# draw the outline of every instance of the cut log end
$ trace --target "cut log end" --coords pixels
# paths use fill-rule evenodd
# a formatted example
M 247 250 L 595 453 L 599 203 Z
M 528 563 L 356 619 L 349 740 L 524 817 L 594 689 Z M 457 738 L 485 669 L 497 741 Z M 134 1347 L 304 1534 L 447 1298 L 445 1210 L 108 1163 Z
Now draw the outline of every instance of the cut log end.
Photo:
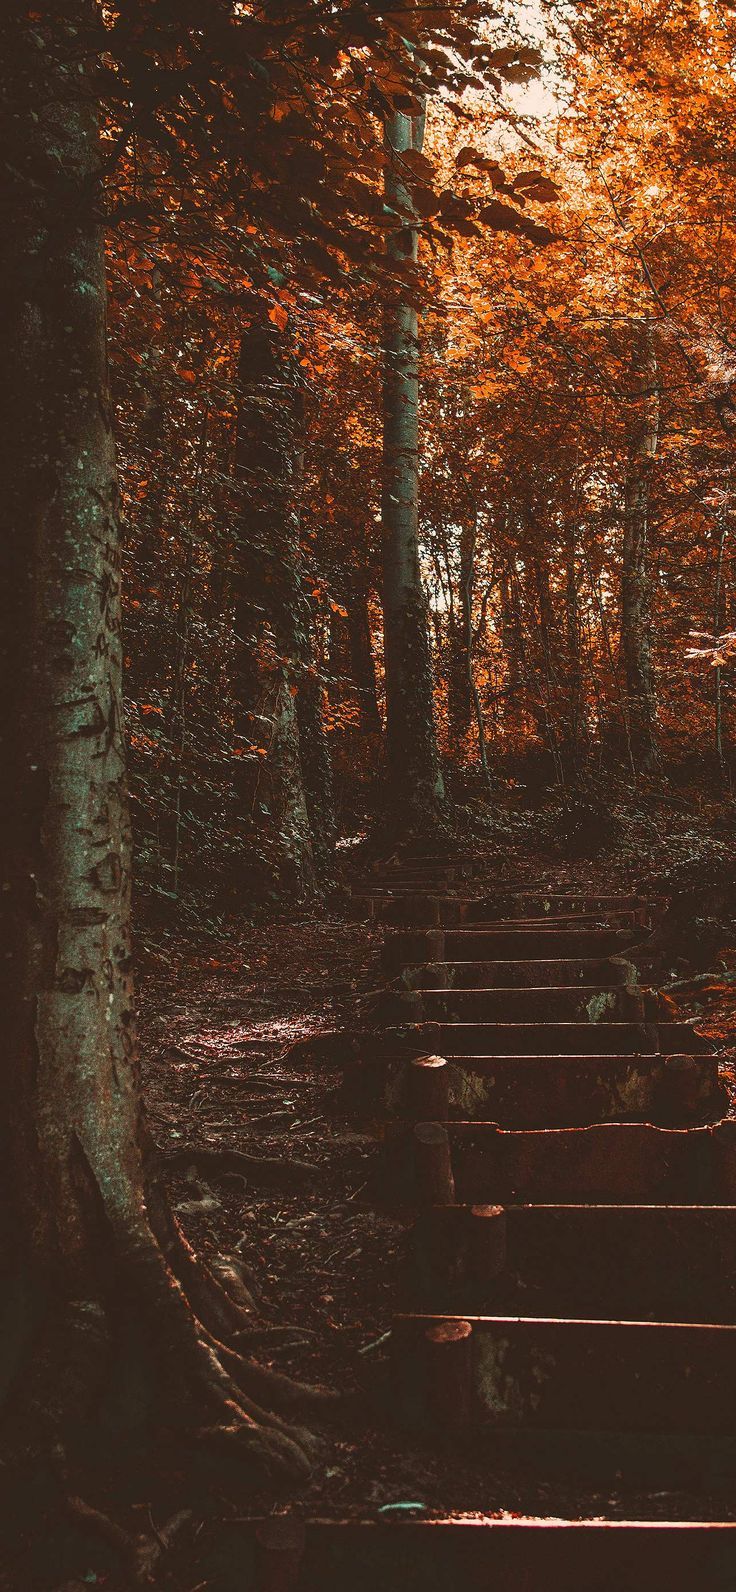
M 424 1334 L 425 1385 L 426 1415 L 431 1424 L 442 1430 L 455 1430 L 467 1424 L 470 1417 L 472 1390 L 472 1348 L 473 1326 L 471 1321 L 463 1318 L 450 1318 L 433 1324 Z
M 408 1102 L 410 1119 L 418 1123 L 430 1121 L 445 1122 L 449 1114 L 449 1069 L 445 1058 L 435 1055 L 415 1057 L 410 1064 L 408 1074 Z

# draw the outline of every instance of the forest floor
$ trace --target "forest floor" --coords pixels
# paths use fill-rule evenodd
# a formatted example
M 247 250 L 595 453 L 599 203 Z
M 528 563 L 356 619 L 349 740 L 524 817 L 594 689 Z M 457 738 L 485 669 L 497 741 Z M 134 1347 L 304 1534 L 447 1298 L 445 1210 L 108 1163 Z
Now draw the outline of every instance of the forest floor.
M 374 1169 L 385 1127 L 350 1110 L 341 1092 L 343 1060 L 350 1057 L 349 1033 L 363 1026 L 381 979 L 377 960 L 383 931 L 351 918 L 346 889 L 338 906 L 317 915 L 251 924 L 237 921 L 147 938 L 141 956 L 140 992 L 145 1094 L 153 1136 L 162 1151 L 233 1150 L 316 1168 L 302 1189 L 257 1186 L 232 1169 L 203 1177 L 194 1163 L 171 1180 L 172 1203 L 194 1249 L 207 1258 L 238 1253 L 254 1304 L 254 1351 L 260 1360 L 303 1380 L 357 1393 L 366 1416 L 328 1434 L 325 1463 L 296 1505 L 306 1513 L 353 1514 L 416 1500 L 431 1512 L 606 1514 L 659 1518 L 710 1512 L 708 1501 L 665 1493 L 621 1497 L 537 1483 L 454 1457 L 452 1465 L 393 1431 L 385 1415 L 385 1337 L 400 1298 L 400 1278 L 411 1214 L 382 1209 L 375 1199 Z M 509 815 L 502 834 L 478 847 L 487 858 L 489 877 L 649 888 L 681 900 L 659 945 L 659 982 L 670 986 L 674 1013 L 699 1018 L 718 1045 L 727 1044 L 736 1030 L 736 902 L 732 810 L 653 796 L 648 804 L 622 810 L 605 851 L 593 859 L 565 857 L 552 838 L 546 850 L 539 812 Z M 244 1500 L 244 1511 L 273 1508 L 273 1498 Z M 713 1512 L 724 1519 L 724 1500 L 719 1498 Z M 344 1046 L 327 1036 L 344 1033 Z

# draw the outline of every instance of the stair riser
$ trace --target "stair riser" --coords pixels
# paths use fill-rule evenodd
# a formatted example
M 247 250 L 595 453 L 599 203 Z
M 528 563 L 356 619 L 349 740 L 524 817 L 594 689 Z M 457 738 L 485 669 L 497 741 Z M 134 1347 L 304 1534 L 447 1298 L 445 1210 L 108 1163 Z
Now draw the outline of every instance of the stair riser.
M 570 1023 L 596 1024 L 601 1021 L 611 1022 L 638 1023 L 649 1017 L 642 992 L 628 987 L 618 989 L 588 990 L 567 989 L 473 990 L 425 990 L 418 992 L 419 1006 L 414 1020 L 447 1023 Z
M 514 1428 L 732 1435 L 736 1430 L 736 1327 L 680 1326 L 610 1322 L 515 1320 L 511 1318 L 470 1318 L 473 1332 L 463 1345 L 462 1365 L 454 1345 L 439 1350 L 427 1341 L 427 1329 L 439 1324 L 443 1317 L 415 1316 L 396 1319 L 391 1347 L 397 1397 L 409 1422 L 436 1424 L 450 1420 L 453 1404 L 459 1424 Z
M 446 1056 L 451 1054 L 474 1056 L 513 1055 L 525 1056 L 617 1054 L 621 1055 L 696 1054 L 705 1052 L 708 1048 L 689 1025 L 668 1023 L 648 1024 L 599 1022 L 557 1023 L 463 1023 L 421 1022 L 407 1016 L 406 1021 L 412 1023 L 412 1038 L 416 1039 L 417 1050 Z
M 458 907 L 463 913 L 495 919 L 501 916 L 517 916 L 541 918 L 572 915 L 591 916 L 602 913 L 624 911 L 647 915 L 651 912 L 650 906 L 640 898 L 633 896 L 592 895 L 584 896 L 568 893 L 502 892 L 470 893 L 466 882 L 462 896 L 449 895 L 445 901 L 442 883 L 456 881 L 431 880 L 421 881 L 407 877 L 371 881 L 353 890 L 353 897 L 378 901 L 401 896 L 403 901 L 413 897 L 420 901 L 429 899 Z
M 382 966 L 387 977 L 393 977 L 405 967 L 432 961 L 483 961 L 547 959 L 598 959 L 617 954 L 625 954 L 636 938 L 631 932 L 616 930 L 577 930 L 533 929 L 447 930 L 427 928 L 423 930 L 393 933 L 385 937 L 382 954 Z
M 491 1219 L 466 1207 L 435 1207 L 421 1215 L 413 1233 L 408 1285 L 412 1308 L 437 1312 L 593 1319 L 657 1320 L 671 1322 L 736 1323 L 736 1273 L 732 1265 L 736 1246 L 736 1208 L 509 1206 Z M 493 1244 L 487 1241 L 487 1221 L 500 1225 Z
M 513 1592 L 671 1592 L 732 1592 L 732 1572 L 736 1557 L 736 1525 L 605 1522 L 439 1520 L 434 1521 L 374 1522 L 309 1522 L 302 1542 L 297 1533 L 290 1553 L 273 1535 L 273 1519 L 263 1523 L 272 1533 L 259 1543 L 253 1526 L 224 1521 L 219 1525 L 220 1559 L 238 1566 L 237 1579 L 211 1582 L 216 1592 L 327 1592 L 348 1588 L 356 1592 Z
M 586 914 L 560 905 L 558 910 L 550 906 L 547 913 L 539 903 L 520 902 L 502 910 L 496 905 L 454 897 L 437 897 L 398 892 L 392 895 L 354 895 L 353 900 L 355 915 L 388 926 L 444 927 L 449 928 L 485 924 L 492 926 L 505 921 L 530 922 L 541 927 L 548 922 L 559 929 L 580 924 L 591 929 L 606 927 L 633 929 L 648 926 L 649 918 L 645 909 L 604 907 Z
M 598 1126 L 554 1132 L 508 1133 L 490 1126 L 452 1123 L 449 1128 L 452 1162 L 457 1198 L 460 1203 L 561 1203 L 730 1204 L 736 1202 L 736 1122 L 727 1121 L 714 1128 L 695 1128 L 685 1132 L 635 1124 Z
M 719 1120 L 728 1109 L 728 1094 L 719 1076 L 717 1059 L 705 1057 L 690 1058 L 595 1056 L 557 1058 L 515 1057 L 468 1059 L 467 1064 L 450 1058 L 450 1114 L 461 1120 L 491 1121 L 508 1128 L 529 1129 L 580 1127 L 599 1122 L 635 1121 L 682 1127 Z
M 545 960 L 428 962 L 407 974 L 407 983 L 414 989 L 448 989 L 466 990 L 498 987 L 508 989 L 570 988 L 576 985 L 586 989 L 635 983 L 636 975 L 633 964 L 621 958 L 578 960 L 551 959 Z

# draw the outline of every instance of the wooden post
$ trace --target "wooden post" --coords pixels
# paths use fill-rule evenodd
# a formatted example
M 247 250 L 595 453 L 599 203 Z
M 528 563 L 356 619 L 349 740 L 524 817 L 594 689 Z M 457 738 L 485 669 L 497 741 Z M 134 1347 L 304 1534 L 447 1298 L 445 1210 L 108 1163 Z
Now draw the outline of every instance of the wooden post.
M 418 1205 L 451 1205 L 455 1203 L 455 1191 L 451 1160 L 451 1151 L 449 1135 L 445 1125 L 434 1120 L 415 1124 L 413 1135 L 416 1195 Z
M 437 1309 L 452 1309 L 455 1303 L 454 1289 L 458 1268 L 458 1207 L 436 1206 L 427 1207 L 418 1215 L 412 1234 L 410 1284 L 412 1292 L 412 1307 L 431 1312 Z
M 305 1545 L 306 1534 L 304 1521 L 293 1515 L 275 1515 L 267 1518 L 260 1522 L 256 1532 L 257 1552 L 256 1592 L 295 1592 L 298 1586 Z
M 414 1122 L 445 1122 L 449 1115 L 449 1069 L 444 1058 L 434 1055 L 415 1057 L 409 1064 L 407 1079 L 407 1108 L 409 1119 Z
M 495 1205 L 477 1205 L 471 1207 L 468 1213 L 467 1234 L 467 1281 L 473 1290 L 482 1290 L 506 1269 L 507 1247 L 506 1242 L 507 1234 L 506 1213 L 503 1207 Z
M 451 1318 L 428 1327 L 424 1336 L 424 1353 L 426 1414 L 431 1423 L 442 1429 L 457 1429 L 466 1425 L 470 1419 L 472 1392 L 472 1323 L 465 1319 Z
M 445 933 L 443 928 L 427 930 L 426 937 L 426 962 L 443 962 L 445 958 Z

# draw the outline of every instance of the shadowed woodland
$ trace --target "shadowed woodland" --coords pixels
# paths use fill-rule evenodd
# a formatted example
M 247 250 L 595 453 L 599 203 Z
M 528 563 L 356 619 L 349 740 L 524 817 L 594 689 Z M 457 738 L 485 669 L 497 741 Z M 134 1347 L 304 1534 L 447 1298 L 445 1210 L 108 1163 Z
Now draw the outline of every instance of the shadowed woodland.
M 186 1592 L 325 1592 L 343 1583 L 595 1592 L 736 1585 L 733 1066 L 736 965 L 736 563 L 736 10 L 729 0 L 402 4 L 383 10 L 365 0 L 64 0 L 32 7 L 8 0 L 0 18 L 2 454 L 4 1054 L 0 1077 L 0 1586 L 18 1592 L 159 1586 Z M 539 1535 L 548 1522 L 612 1522 L 605 1546 L 595 1530 Z M 471 1518 L 521 1529 L 460 1538 Z M 346 1521 L 340 1543 L 309 1524 Z

